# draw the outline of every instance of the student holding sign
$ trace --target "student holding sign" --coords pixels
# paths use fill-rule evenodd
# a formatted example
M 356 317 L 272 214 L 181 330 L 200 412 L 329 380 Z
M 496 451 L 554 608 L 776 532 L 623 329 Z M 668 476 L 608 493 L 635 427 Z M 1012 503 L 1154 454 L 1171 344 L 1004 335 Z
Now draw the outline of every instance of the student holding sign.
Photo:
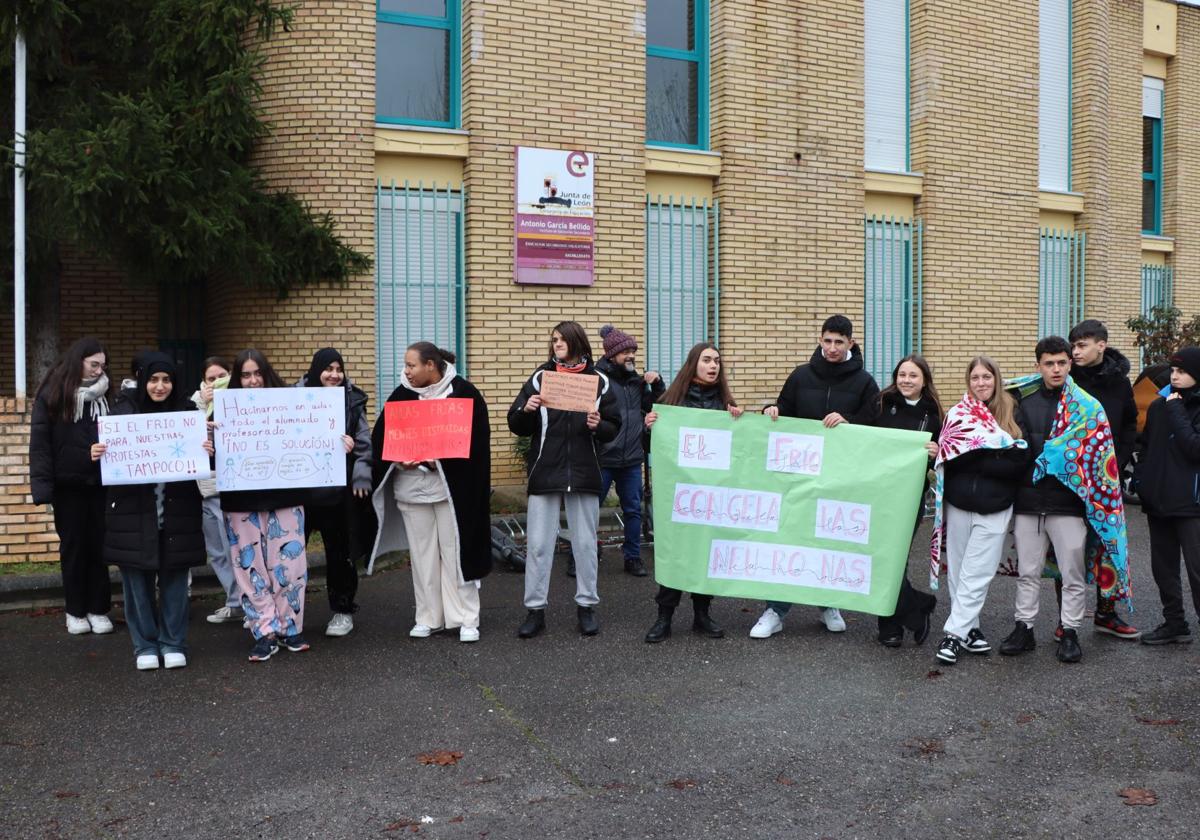
M 304 508 L 309 493 L 306 489 L 281 488 L 221 492 L 221 501 L 231 548 L 235 577 L 242 592 L 242 605 L 255 641 L 248 658 L 251 662 L 265 661 L 277 652 L 281 644 L 293 652 L 308 651 L 310 646 L 303 636 L 303 625 L 307 572 Z M 254 349 L 246 349 L 235 358 L 229 386 L 230 391 L 239 389 L 284 388 L 284 383 L 262 353 Z
M 845 315 L 833 315 L 826 319 L 821 328 L 820 343 L 807 364 L 797 366 L 784 384 L 775 405 L 766 408 L 763 412 L 774 419 L 781 416 L 822 421 L 828 429 L 846 423 L 873 425 L 879 410 L 879 387 L 864 366 L 861 350 L 854 341 L 852 322 Z M 790 610 L 791 603 L 770 602 L 750 632 L 751 638 L 768 638 L 784 629 L 782 620 Z M 838 609 L 826 606 L 822 611 L 822 621 L 829 632 L 844 632 L 847 626 Z
M 194 479 L 156 482 L 107 486 L 103 552 L 105 561 L 120 568 L 124 597 L 124 612 L 133 645 L 137 670 L 158 669 L 160 655 L 167 670 L 186 666 L 189 568 L 206 563 L 201 494 Z M 137 414 L 187 411 L 189 407 L 177 386 L 177 369 L 173 360 L 162 352 L 143 354 L 133 394 L 121 396 L 112 413 L 113 418 Z M 92 460 L 100 461 L 109 447 L 99 442 L 91 447 Z M 212 444 L 205 435 L 204 450 L 212 455 Z
M 491 571 L 490 490 L 490 429 L 486 403 L 476 387 L 455 372 L 455 355 L 429 342 L 417 342 L 407 349 L 400 384 L 391 394 L 374 427 L 372 442 L 373 459 L 379 479 L 373 498 L 379 528 L 371 558 L 408 547 L 415 597 L 415 621 L 409 636 L 422 639 L 441 629 L 459 628 L 459 642 L 470 643 L 479 641 L 480 581 Z M 422 457 L 418 452 L 406 454 L 413 459 L 387 463 L 389 433 L 389 406 L 419 404 L 446 410 L 442 425 L 463 428 L 470 442 L 465 457 Z M 439 441 L 426 439 L 425 445 L 439 446 Z
M 522 388 L 508 411 L 508 426 L 515 435 L 531 437 L 527 519 L 528 551 L 525 575 L 525 605 L 529 613 L 517 632 L 522 639 L 536 636 L 545 630 L 545 612 L 560 510 L 565 505 L 576 569 L 576 596 L 578 627 L 582 635 L 591 636 L 600 630 L 594 607 L 598 602 L 596 533 L 598 525 L 601 479 L 596 446 L 616 438 L 621 421 L 607 375 L 597 372 L 591 360 L 592 350 L 584 328 L 574 321 L 563 321 L 554 327 L 549 344 L 550 360 L 538 367 Z
M 658 402 L 664 405 L 672 405 L 690 408 L 728 411 L 736 419 L 744 411 L 737 406 L 729 387 L 719 351 L 715 345 L 705 342 L 693 346 L 672 383 Z M 658 617 L 644 638 L 647 643 L 659 643 L 670 636 L 672 617 L 682 598 L 682 591 L 660 584 L 655 600 L 658 606 Z M 694 611 L 693 630 L 710 638 L 723 638 L 724 631 L 710 616 L 711 595 L 692 592 L 691 597 Z M 658 418 L 657 412 L 651 411 L 645 417 L 645 429 L 651 429 Z
M 345 434 L 341 437 L 346 450 L 347 485 L 313 489 L 306 507 L 305 536 L 306 542 L 315 530 L 321 533 L 326 555 L 326 589 L 332 615 L 324 634 L 333 637 L 345 636 L 353 630 L 353 614 L 358 609 L 355 599 L 358 583 L 355 559 L 352 555 L 352 529 L 356 521 L 355 501 L 368 498 L 371 488 L 371 430 L 366 415 L 367 394 L 350 381 L 342 355 L 335 348 L 323 348 L 315 353 L 307 373 L 297 385 L 304 387 L 325 387 L 343 390 L 345 398 Z
M 100 553 L 104 528 L 104 498 L 99 465 L 91 458 L 90 449 L 98 438 L 97 421 L 108 413 L 107 393 L 110 385 L 106 373 L 107 355 L 101 343 L 92 337 L 77 340 L 62 356 L 44 379 L 34 399 L 30 437 L 30 487 L 34 504 L 52 504 L 55 527 L 58 537 L 68 633 L 112 633 L 113 625 L 107 615 L 112 606 L 108 571 Z

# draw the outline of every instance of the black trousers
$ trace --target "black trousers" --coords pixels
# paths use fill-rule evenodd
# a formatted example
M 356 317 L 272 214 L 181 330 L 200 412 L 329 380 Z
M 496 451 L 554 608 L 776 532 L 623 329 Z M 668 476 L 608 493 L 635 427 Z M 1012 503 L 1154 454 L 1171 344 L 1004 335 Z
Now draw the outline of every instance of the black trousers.
M 905 574 L 902 580 L 895 612 L 890 616 L 879 616 L 878 621 L 878 629 L 880 634 L 900 633 L 904 627 L 915 632 L 923 627 L 925 612 L 931 612 L 936 604 L 936 596 L 923 592 L 914 588 Z
M 55 528 L 60 540 L 60 558 L 66 613 L 76 617 L 83 617 L 88 614 L 105 615 L 111 610 L 111 590 L 107 567 L 102 558 L 102 549 L 105 527 L 105 510 L 104 489 L 100 487 L 70 488 L 56 485 L 54 493 L 53 510 Z
M 358 584 L 357 569 L 351 557 L 351 512 L 350 493 L 345 493 L 341 501 L 333 505 L 321 506 L 305 505 L 305 533 L 306 541 L 313 532 L 320 532 L 324 545 L 326 561 L 325 582 L 330 609 L 336 613 L 352 613 L 358 610 L 355 600 Z
M 675 589 L 660 585 L 655 597 L 656 602 L 660 608 L 673 610 L 679 606 L 683 594 L 681 590 Z M 691 593 L 694 607 L 707 608 L 713 599 L 712 595 L 696 593 Z
M 1151 550 L 1151 564 L 1153 576 L 1160 593 L 1165 623 L 1172 628 L 1182 630 L 1187 628 L 1183 599 L 1180 571 L 1180 559 L 1181 553 L 1187 574 L 1194 608 L 1200 617 L 1200 517 L 1157 517 L 1148 515 Z

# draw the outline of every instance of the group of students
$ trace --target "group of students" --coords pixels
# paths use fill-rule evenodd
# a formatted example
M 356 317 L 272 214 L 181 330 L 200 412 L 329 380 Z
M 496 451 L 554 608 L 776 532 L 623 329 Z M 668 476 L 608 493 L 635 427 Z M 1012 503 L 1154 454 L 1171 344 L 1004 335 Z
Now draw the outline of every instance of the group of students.
M 215 389 L 284 386 L 262 353 L 245 349 L 231 365 L 209 358 L 199 390 L 185 401 L 174 362 L 162 353 L 141 353 L 109 409 L 106 352 L 96 339 L 82 339 L 64 354 L 36 394 L 31 439 L 31 483 L 34 503 L 52 503 L 60 544 L 68 632 L 112 632 L 107 564 L 119 566 L 138 669 L 185 666 L 189 567 L 211 562 L 227 594 L 209 621 L 242 620 L 254 637 L 250 661 L 265 661 L 281 648 L 303 652 L 307 539 L 317 530 L 324 539 L 331 618 L 325 634 L 338 637 L 353 630 L 358 557 L 408 549 L 414 586 L 414 639 L 456 628 L 463 643 L 479 640 L 480 582 L 490 571 L 490 429 L 484 396 L 454 369 L 454 355 L 426 341 L 410 345 L 393 401 L 462 398 L 474 403 L 469 458 L 385 463 L 383 410 L 371 429 L 365 413 L 367 397 L 349 378 L 343 357 L 333 348 L 319 350 L 298 385 L 345 390 L 347 487 L 218 492 L 211 481 L 102 487 L 96 421 L 106 414 L 211 409 Z M 1152 645 L 1190 641 L 1179 572 L 1182 553 L 1196 609 L 1200 608 L 1200 348 L 1185 347 L 1172 356 L 1169 392 L 1152 403 L 1140 439 L 1127 359 L 1108 345 L 1104 324 L 1085 320 L 1068 337 L 1044 337 L 1035 348 L 1037 375 L 1006 383 L 995 361 L 978 355 L 966 366 L 965 395 L 945 412 L 929 364 L 919 354 L 902 358 L 882 391 L 866 369 L 848 318 L 828 317 L 812 357 L 793 371 L 764 415 L 818 420 L 828 429 L 851 423 L 930 433 L 927 454 L 936 497 L 931 586 L 944 569 L 950 609 L 935 656 L 945 664 L 992 650 L 979 622 L 989 585 L 1004 559 L 1009 531 L 1015 538 L 1018 576 L 1014 628 L 998 648 L 1007 656 L 1031 651 L 1047 549 L 1052 549 L 1060 602 L 1057 658 L 1077 663 L 1088 581 L 1096 585 L 1095 630 Z M 521 639 L 545 632 L 550 575 L 564 507 L 572 551 L 578 631 L 586 637 L 599 633 L 597 533 L 600 503 L 614 484 L 625 516 L 624 569 L 633 576 L 647 575 L 640 553 L 643 466 L 659 404 L 743 414 L 731 391 L 720 352 L 711 342 L 695 344 L 669 386 L 654 372 L 637 372 L 635 338 L 609 325 L 601 331 L 605 353 L 596 361 L 585 329 L 566 320 L 551 329 L 547 358 L 527 379 L 506 413 L 511 432 L 529 438 L 527 544 Z M 1164 623 L 1144 635 L 1119 616 L 1115 604 L 1129 595 L 1121 500 L 1120 474 L 1139 449 L 1134 484 L 1150 524 L 1152 571 L 1163 601 Z M 878 618 L 878 642 L 900 647 L 907 630 L 918 645 L 928 638 L 937 597 L 913 586 L 905 574 L 893 615 Z M 549 408 L 541 396 L 546 372 L 596 375 L 595 405 L 587 413 Z M 683 592 L 659 585 L 656 619 L 644 639 L 652 644 L 667 640 Z M 791 604 L 768 602 L 749 635 L 760 640 L 779 633 Z M 717 639 L 725 634 L 710 614 L 711 595 L 692 593 L 693 631 Z M 831 633 L 847 629 L 839 610 L 827 606 L 820 617 Z M 923 505 L 913 511 L 913 535 L 922 519 Z

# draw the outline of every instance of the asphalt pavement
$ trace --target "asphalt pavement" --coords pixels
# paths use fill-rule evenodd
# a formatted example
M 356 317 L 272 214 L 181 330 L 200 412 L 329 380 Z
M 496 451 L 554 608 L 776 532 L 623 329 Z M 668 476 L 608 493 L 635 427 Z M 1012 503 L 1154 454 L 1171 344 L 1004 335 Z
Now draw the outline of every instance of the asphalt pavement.
M 765 641 L 747 638 L 761 604 L 717 598 L 712 611 L 728 632 L 722 641 L 693 636 L 686 598 L 668 642 L 650 646 L 641 640 L 655 616 L 653 579 L 625 576 L 618 548 L 608 548 L 601 565 L 601 634 L 581 639 L 574 626 L 573 582 L 555 567 L 546 636 L 520 641 L 514 633 L 523 616 L 521 575 L 499 570 L 484 581 L 482 641 L 465 646 L 453 632 L 411 641 L 412 582 L 404 565 L 362 581 L 355 632 L 339 640 L 320 635 L 329 612 L 323 592 L 310 591 L 307 624 L 313 650 L 249 664 L 249 635 L 238 626 L 204 622 L 216 599 L 193 602 L 187 669 L 137 673 L 125 627 L 110 636 L 67 636 L 60 610 L 0 614 L 0 837 L 588 838 L 1192 838 L 1200 824 L 1200 643 L 1151 648 L 1082 630 L 1083 663 L 1063 666 L 1053 658 L 1054 596 L 1045 582 L 1035 651 L 1022 657 L 966 657 L 953 667 L 939 666 L 932 655 L 948 607 L 942 595 L 929 642 L 892 651 L 875 643 L 875 617 L 847 613 L 848 632 L 829 635 L 809 606 L 793 609 L 782 634 Z M 1135 510 L 1130 517 L 1137 625 L 1149 630 L 1160 621 L 1157 592 L 1149 573 L 1145 519 Z M 994 580 L 982 625 L 994 646 L 1011 630 L 1014 579 Z M 914 544 L 910 577 L 923 589 L 928 523 Z

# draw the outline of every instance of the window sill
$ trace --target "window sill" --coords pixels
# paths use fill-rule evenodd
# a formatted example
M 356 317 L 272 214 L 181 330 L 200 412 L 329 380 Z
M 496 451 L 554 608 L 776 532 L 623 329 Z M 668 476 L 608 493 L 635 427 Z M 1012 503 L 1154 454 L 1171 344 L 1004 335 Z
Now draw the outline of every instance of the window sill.
M 1046 190 L 1039 190 L 1038 197 L 1038 205 L 1040 210 L 1080 214 L 1084 212 L 1084 195 L 1081 193 Z
M 713 178 L 719 177 L 721 168 L 721 156 L 718 152 L 651 146 L 646 146 L 645 172 L 703 176 Z
M 375 127 L 375 138 L 374 149 L 378 153 L 466 159 L 469 153 L 469 136 L 466 130 L 430 128 L 377 123 Z
M 1174 253 L 1174 238 L 1170 237 L 1143 233 L 1141 237 L 1141 247 L 1142 251 L 1165 253 Z
M 921 196 L 923 191 L 923 174 L 907 172 L 903 173 L 869 169 L 864 171 L 864 191 L 870 193 L 910 196 L 915 197 Z

